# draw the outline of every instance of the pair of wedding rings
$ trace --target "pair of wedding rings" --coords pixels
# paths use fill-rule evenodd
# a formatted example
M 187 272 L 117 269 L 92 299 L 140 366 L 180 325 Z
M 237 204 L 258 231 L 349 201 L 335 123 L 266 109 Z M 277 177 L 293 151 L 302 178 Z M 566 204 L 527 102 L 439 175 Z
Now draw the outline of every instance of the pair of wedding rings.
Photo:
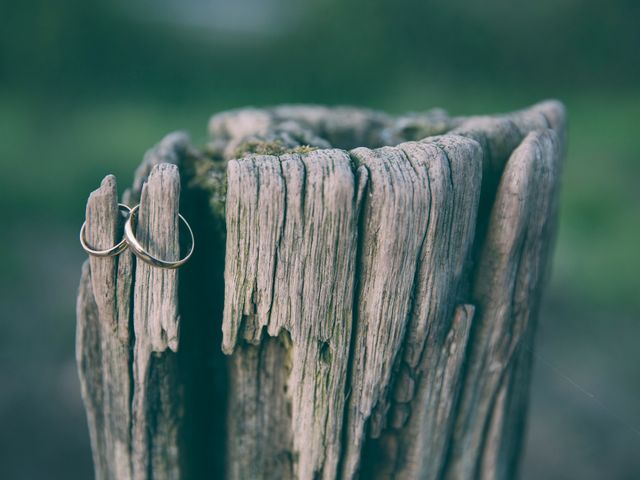
M 119 254 L 129 247 L 138 258 L 156 267 L 168 269 L 174 269 L 178 268 L 187 262 L 193 253 L 195 241 L 191 227 L 183 216 L 179 213 L 179 219 L 185 226 L 189 234 L 191 242 L 189 250 L 183 258 L 175 261 L 171 261 L 157 258 L 149 253 L 142 245 L 135 236 L 134 232 L 136 224 L 136 218 L 139 208 L 139 204 L 131 209 L 127 205 L 119 203 L 118 206 L 120 210 L 129 215 L 125 225 L 123 239 L 117 244 L 105 250 L 96 250 L 89 246 L 85 238 L 86 220 L 83 224 L 80 231 L 80 242 L 83 248 L 88 254 L 98 257 L 111 257 Z

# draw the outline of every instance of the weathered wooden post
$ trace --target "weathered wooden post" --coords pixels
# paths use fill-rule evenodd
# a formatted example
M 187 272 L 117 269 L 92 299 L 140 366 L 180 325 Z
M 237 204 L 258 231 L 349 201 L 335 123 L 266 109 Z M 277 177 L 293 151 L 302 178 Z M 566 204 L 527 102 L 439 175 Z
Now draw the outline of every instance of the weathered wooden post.
M 221 478 L 238 479 L 509 479 L 516 476 L 526 416 L 536 318 L 554 236 L 560 170 L 565 148 L 565 116 L 562 104 L 550 100 L 514 114 L 480 117 L 449 117 L 442 110 L 396 117 L 361 109 L 296 106 L 231 111 L 214 116 L 209 123 L 210 144 L 194 148 L 184 134 L 170 134 L 148 153 L 123 201 L 141 205 L 136 234 L 151 252 L 170 259 L 181 255 L 177 214 L 180 209 L 194 227 L 197 246 L 193 259 L 180 271 L 161 270 L 136 259 L 128 250 L 115 258 L 92 258 L 84 265 L 78 301 L 77 357 L 98 479 L 141 479 Z M 115 178 L 108 176 L 87 201 L 87 241 L 98 248 L 109 247 L 121 239 Z

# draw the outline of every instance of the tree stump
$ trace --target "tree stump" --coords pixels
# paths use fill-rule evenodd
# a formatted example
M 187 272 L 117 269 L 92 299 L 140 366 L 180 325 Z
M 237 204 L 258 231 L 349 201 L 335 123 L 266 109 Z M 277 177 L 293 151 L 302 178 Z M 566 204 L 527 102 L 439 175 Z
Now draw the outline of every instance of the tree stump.
M 547 273 L 556 222 L 559 180 L 566 136 L 564 106 L 549 100 L 514 114 L 478 117 L 451 117 L 441 110 L 397 116 L 362 109 L 295 106 L 230 111 L 213 116 L 209 123 L 210 143 L 197 149 L 185 134 L 173 132 L 147 153 L 123 202 L 141 205 L 136 236 L 156 255 L 170 259 L 179 257 L 178 210 L 191 222 L 197 240 L 193 259 L 178 271 L 161 270 L 136 260 L 128 250 L 115 258 L 90 258 L 83 267 L 77 307 L 77 356 L 97 479 L 173 479 L 196 478 L 258 479 L 512 479 L 517 473 L 525 426 L 537 312 Z M 107 248 L 122 236 L 115 177 L 108 176 L 88 198 L 86 238 L 95 248 Z

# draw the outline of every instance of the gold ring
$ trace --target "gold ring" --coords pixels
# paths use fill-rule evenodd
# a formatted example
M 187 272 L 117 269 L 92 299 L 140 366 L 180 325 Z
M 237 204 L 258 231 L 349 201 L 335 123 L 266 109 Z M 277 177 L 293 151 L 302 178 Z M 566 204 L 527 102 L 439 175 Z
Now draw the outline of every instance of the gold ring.
M 194 246 L 195 242 L 192 230 L 185 218 L 180 214 L 178 214 L 179 218 L 185 225 L 191 238 L 191 245 L 189 250 L 185 257 L 176 261 L 169 261 L 156 258 L 146 251 L 134 235 L 134 230 L 135 218 L 140 205 L 136 205 L 131 211 L 128 219 L 125 225 L 125 237 L 131 249 L 136 256 L 142 260 L 156 267 L 168 269 L 174 269 L 178 268 L 188 261 L 194 250 Z
M 80 242 L 84 250 L 90 255 L 98 257 L 108 257 L 117 255 L 127 248 L 127 241 L 125 237 L 117 244 L 105 250 L 97 250 L 89 246 L 85 239 L 86 220 L 82 225 L 80 232 Z M 119 203 L 118 206 L 119 210 L 124 211 L 130 216 L 131 214 L 131 209 L 127 205 Z

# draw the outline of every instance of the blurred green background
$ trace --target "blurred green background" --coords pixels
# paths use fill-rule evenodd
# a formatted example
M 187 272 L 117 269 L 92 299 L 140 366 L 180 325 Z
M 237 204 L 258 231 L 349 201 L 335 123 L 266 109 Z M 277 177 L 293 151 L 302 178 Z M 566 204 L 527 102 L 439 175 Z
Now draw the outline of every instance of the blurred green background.
M 241 106 L 297 102 L 362 105 L 395 113 L 439 106 L 456 115 L 510 111 L 552 96 L 566 102 L 570 117 L 570 143 L 564 178 L 560 229 L 552 278 L 541 317 L 529 429 L 522 471 L 524 479 L 640 479 L 640 186 L 640 2 L 629 0 L 446 1 L 316 0 L 155 0 L 80 0 L 11 2 L 0 0 L 0 199 L 4 211 L 0 231 L 0 459 L 4 479 L 91 478 L 92 472 L 88 438 L 74 365 L 74 303 L 83 255 L 76 238 L 87 196 L 107 173 L 115 173 L 122 187 L 129 184 L 144 151 L 173 129 L 187 129 L 196 143 L 204 143 L 207 118 L 214 112 Z

